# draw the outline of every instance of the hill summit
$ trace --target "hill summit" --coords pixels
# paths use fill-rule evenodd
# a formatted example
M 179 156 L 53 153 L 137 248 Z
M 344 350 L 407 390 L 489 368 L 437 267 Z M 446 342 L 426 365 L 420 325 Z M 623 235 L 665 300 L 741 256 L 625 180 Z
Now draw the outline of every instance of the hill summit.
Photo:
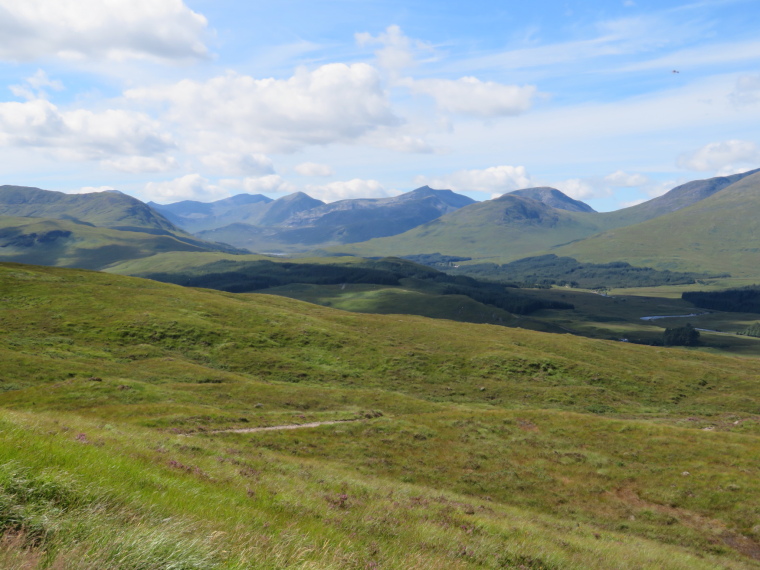
M 507 194 L 533 199 L 553 208 L 575 212 L 587 212 L 591 213 L 596 212 L 592 207 L 585 203 L 571 198 L 557 189 L 550 187 L 535 187 L 517 190 Z

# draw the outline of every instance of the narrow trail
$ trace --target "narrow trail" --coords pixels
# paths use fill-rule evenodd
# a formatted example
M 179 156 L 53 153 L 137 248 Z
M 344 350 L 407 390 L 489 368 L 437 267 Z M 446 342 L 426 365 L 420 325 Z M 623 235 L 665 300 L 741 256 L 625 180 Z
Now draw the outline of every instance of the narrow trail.
M 197 432 L 183 435 L 213 434 L 226 433 L 249 433 L 267 431 L 287 430 L 317 427 L 324 425 L 331 425 L 343 423 L 347 423 L 361 421 L 366 421 L 366 418 L 359 418 L 355 419 L 338 420 L 315 422 L 300 424 L 288 424 L 284 425 L 263 427 L 243 428 L 219 430 Z

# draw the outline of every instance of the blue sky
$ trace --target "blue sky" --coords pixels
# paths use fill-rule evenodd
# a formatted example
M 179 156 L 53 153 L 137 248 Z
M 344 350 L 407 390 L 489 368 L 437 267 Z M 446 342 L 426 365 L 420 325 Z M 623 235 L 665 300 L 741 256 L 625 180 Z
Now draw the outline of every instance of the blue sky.
M 144 200 L 166 203 L 187 199 L 210 201 L 243 192 L 263 193 L 275 198 L 299 190 L 326 201 L 346 198 L 391 196 L 423 185 L 456 190 L 481 201 L 524 186 L 551 185 L 604 211 L 652 198 L 683 182 L 760 167 L 760 39 L 756 30 L 760 6 L 755 0 L 677 2 L 640 0 L 499 2 L 353 0 L 254 2 L 219 0 L 0 0 L 0 163 L 2 182 L 76 193 L 116 188 Z

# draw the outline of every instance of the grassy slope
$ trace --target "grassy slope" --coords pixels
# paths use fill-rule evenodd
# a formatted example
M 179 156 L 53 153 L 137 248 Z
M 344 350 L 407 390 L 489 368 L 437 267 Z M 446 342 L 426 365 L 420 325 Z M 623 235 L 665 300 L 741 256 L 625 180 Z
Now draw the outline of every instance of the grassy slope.
M 412 289 L 408 286 L 364 285 L 353 284 L 329 285 L 294 284 L 258 291 L 262 293 L 279 295 L 343 310 L 364 313 L 391 314 L 408 314 L 467 322 L 506 325 L 515 324 L 515 317 L 508 312 L 493 306 L 484 304 L 462 295 L 440 295 L 432 284 L 428 289 L 421 289 L 423 283 L 417 281 Z M 318 264 L 351 265 L 366 262 L 363 258 L 351 257 L 281 258 L 252 255 L 242 256 L 214 253 L 173 252 L 117 264 L 106 269 L 110 273 L 139 276 L 157 273 L 180 273 L 220 260 L 249 261 L 267 260 L 277 262 Z M 536 330 L 553 330 L 551 326 L 536 322 L 521 325 Z
M 419 315 L 424 317 L 455 320 L 464 322 L 508 325 L 516 323 L 515 316 L 504 310 L 478 302 L 464 295 L 442 295 L 398 287 L 375 285 L 359 285 L 353 284 L 329 285 L 293 284 L 263 290 L 259 293 L 280 295 L 343 310 L 362 313 Z
M 244 567 L 393 568 L 527 567 L 532 568 L 756 568 L 760 479 L 755 459 L 760 452 L 760 362 L 494 327 L 397 316 L 355 315 L 272 296 L 224 294 L 90 272 L 0 264 L 0 365 L 2 420 L 0 455 L 0 521 L 9 533 L 0 545 L 0 560 L 59 563 L 59 567 L 160 567 L 173 560 L 182 568 Z M 176 432 L 363 417 L 368 410 L 380 410 L 383 417 L 299 431 L 183 436 Z
M 622 260 L 634 265 L 668 269 L 717 272 L 727 272 L 736 277 L 757 276 L 760 257 L 760 218 L 757 214 L 760 209 L 760 172 L 743 179 L 698 203 L 673 213 L 629 227 L 616 229 L 554 250 L 557 255 L 567 255 L 583 261 L 603 262 Z

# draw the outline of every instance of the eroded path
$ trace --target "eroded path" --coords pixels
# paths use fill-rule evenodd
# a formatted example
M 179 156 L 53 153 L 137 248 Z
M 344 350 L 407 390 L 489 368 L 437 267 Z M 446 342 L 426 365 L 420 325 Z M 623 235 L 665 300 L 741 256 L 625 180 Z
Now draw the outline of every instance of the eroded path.
M 317 427 L 324 425 L 329 425 L 354 422 L 365 420 L 365 418 L 356 418 L 358 419 L 337 420 L 305 423 L 301 424 L 288 424 L 284 425 L 263 427 L 241 428 L 220 430 L 197 432 L 197 434 L 241 433 L 249 433 L 267 431 L 287 430 Z M 196 434 L 187 434 L 191 436 Z

